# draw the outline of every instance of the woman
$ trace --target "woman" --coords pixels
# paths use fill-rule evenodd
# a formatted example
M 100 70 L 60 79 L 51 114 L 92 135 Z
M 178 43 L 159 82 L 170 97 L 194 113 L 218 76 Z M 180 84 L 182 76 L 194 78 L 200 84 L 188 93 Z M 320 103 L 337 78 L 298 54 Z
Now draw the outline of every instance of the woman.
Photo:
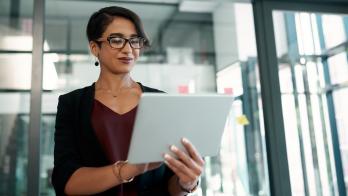
M 166 154 L 164 156 L 164 164 L 158 163 L 132 165 L 126 161 L 132 128 L 136 111 L 136 107 L 143 92 L 162 92 L 156 89 L 150 88 L 134 81 L 130 76 L 130 72 L 144 47 L 150 46 L 139 18 L 136 14 L 127 9 L 113 6 L 104 8 L 93 14 L 89 20 L 87 27 L 87 35 L 91 52 L 98 59 L 96 66 L 100 65 L 101 70 L 98 80 L 90 86 L 66 94 L 59 97 L 56 125 L 54 157 L 54 168 L 52 176 L 52 181 L 57 195 L 90 195 L 94 194 L 103 195 L 186 195 L 197 187 L 199 177 L 202 173 L 204 162 L 192 144 L 187 139 L 182 141 L 188 153 L 179 150 L 175 146 L 171 146 L 171 150 L 175 153 L 178 159 Z

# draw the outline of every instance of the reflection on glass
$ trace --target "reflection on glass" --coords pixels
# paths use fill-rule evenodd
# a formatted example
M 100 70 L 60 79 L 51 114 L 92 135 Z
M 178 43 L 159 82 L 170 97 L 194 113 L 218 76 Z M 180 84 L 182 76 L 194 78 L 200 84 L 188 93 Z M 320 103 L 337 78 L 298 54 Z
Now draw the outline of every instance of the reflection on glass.
M 1 180 L 0 193 L 2 195 L 26 195 L 27 186 L 27 168 L 28 162 L 27 158 L 28 156 L 27 147 L 28 143 L 27 139 L 28 121 L 28 115 L 19 115 L 20 111 L 1 111 L 0 120 L 1 121 L 0 128 L 1 139 L 0 154 L 1 161 L 0 182 Z M 11 98 L 18 97 L 25 97 L 24 94 L 15 93 L 11 93 L 11 95 L 6 95 L 2 94 L 0 99 L 6 102 L 1 103 L 10 103 L 13 108 L 20 105 L 18 102 L 9 100 L 4 98 L 4 96 Z M 20 109 L 25 110 L 25 107 Z
M 348 123 L 346 118 L 337 118 L 343 111 L 340 101 L 345 95 L 338 92 L 347 89 L 348 74 L 347 53 L 347 31 L 344 26 L 347 22 L 347 17 L 340 15 L 333 15 L 297 12 L 274 11 L 273 16 L 277 50 L 280 85 L 282 96 L 283 115 L 285 128 L 291 185 L 293 195 L 338 195 L 337 172 L 333 150 L 333 145 L 340 146 L 346 186 L 348 186 L 347 160 L 342 157 L 347 157 L 347 152 L 343 146 L 347 141 L 342 134 L 343 130 L 338 125 Z M 332 131 L 338 132 L 340 142 L 333 143 Z M 336 31 L 332 32 L 333 25 Z

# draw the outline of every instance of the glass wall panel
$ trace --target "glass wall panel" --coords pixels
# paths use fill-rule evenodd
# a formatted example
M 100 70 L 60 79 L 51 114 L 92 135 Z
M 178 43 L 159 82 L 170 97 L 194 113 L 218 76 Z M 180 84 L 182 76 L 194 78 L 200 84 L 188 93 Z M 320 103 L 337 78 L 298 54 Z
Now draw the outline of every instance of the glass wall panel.
M 32 20 L 33 0 L 24 1 L 16 0 L 0 0 L 0 195 L 27 195 L 27 177 L 28 155 L 28 135 L 30 100 L 32 51 Z
M 348 119 L 343 117 L 346 113 L 342 100 L 346 98 L 346 93 L 348 78 L 347 43 L 347 16 L 341 15 L 298 12 L 274 11 L 273 15 L 279 71 L 279 75 L 282 96 L 283 114 L 286 136 L 287 147 L 291 185 L 293 195 L 338 195 L 337 172 L 336 166 L 338 159 L 334 159 L 333 145 L 339 146 L 345 178 L 345 186 L 348 187 L 347 156 L 347 132 L 346 126 Z M 336 132 L 339 136 L 337 143 L 332 137 Z
M 49 180 L 53 165 L 53 139 L 56 109 L 59 95 L 91 84 L 98 79 L 100 68 L 94 66 L 95 59 L 90 55 L 85 30 L 88 18 L 94 12 L 102 7 L 114 5 L 126 7 L 138 13 L 143 20 L 145 29 L 151 41 L 152 47 L 146 50 L 139 59 L 131 74 L 134 79 L 145 85 L 160 89 L 170 93 L 226 93 L 235 95 L 235 101 L 231 110 L 223 138 L 220 155 L 215 157 L 205 158 L 206 165 L 199 189 L 194 195 L 269 195 L 269 189 L 267 163 L 265 148 L 262 106 L 254 30 L 252 7 L 250 3 L 233 3 L 229 1 L 210 1 L 208 7 L 206 1 L 133 1 L 118 3 L 110 3 L 93 1 L 59 1 L 47 0 L 46 5 L 45 43 L 44 66 L 44 90 L 42 108 L 41 169 L 40 178 L 42 195 L 55 195 Z

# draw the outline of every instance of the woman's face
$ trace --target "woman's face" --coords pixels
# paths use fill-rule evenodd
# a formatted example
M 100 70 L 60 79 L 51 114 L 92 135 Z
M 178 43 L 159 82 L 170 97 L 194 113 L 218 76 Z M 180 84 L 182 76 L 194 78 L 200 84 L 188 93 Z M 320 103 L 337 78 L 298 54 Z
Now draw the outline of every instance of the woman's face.
M 133 67 L 138 58 L 140 53 L 140 49 L 135 49 L 131 47 L 129 42 L 126 42 L 123 48 L 116 49 L 111 47 L 108 41 L 102 41 L 99 48 L 95 43 L 90 46 L 93 52 L 98 58 L 103 69 L 105 69 L 115 74 L 129 73 Z M 138 37 L 135 26 L 130 20 L 122 17 L 117 17 L 108 25 L 101 38 L 104 40 L 111 36 L 114 37 L 120 37 L 128 39 L 134 37 Z

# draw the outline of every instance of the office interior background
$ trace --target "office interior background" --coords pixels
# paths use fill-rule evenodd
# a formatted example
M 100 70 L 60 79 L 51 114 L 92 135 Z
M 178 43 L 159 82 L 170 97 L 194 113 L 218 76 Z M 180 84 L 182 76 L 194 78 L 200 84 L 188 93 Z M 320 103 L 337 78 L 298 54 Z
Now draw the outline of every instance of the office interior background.
M 95 60 L 89 52 L 85 29 L 89 16 L 101 7 L 114 5 L 126 7 L 138 13 L 144 22 L 145 29 L 151 39 L 152 47 L 144 52 L 132 72 L 133 77 L 144 84 L 172 93 L 231 93 L 235 98 L 226 126 L 219 156 L 207 158 L 205 169 L 198 191 L 192 195 L 223 195 L 234 196 L 249 195 L 344 196 L 348 187 L 348 35 L 348 4 L 343 0 L 253 0 L 130 0 L 126 1 L 108 0 L 0 0 L 0 195 L 55 195 L 50 180 L 53 164 L 54 131 L 56 108 L 59 95 L 90 84 L 98 78 L 99 68 L 94 66 Z

